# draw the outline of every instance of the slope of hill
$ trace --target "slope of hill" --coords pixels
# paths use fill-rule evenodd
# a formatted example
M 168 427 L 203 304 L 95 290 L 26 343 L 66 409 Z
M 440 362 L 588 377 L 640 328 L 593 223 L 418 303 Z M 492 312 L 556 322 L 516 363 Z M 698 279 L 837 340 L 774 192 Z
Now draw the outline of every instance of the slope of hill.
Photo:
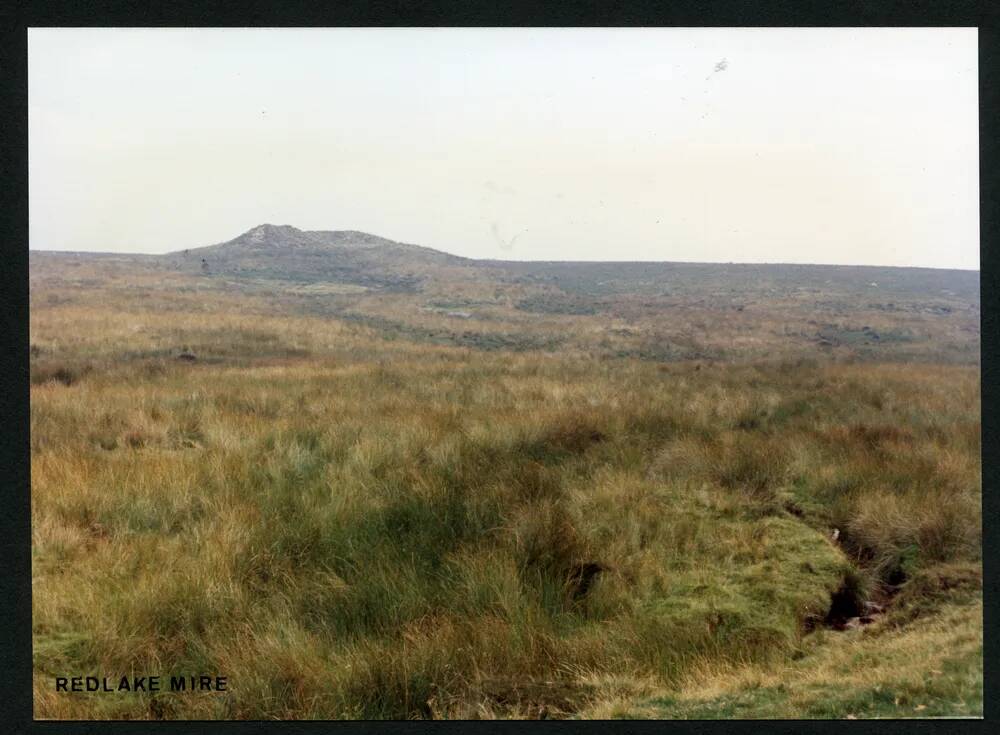
M 430 269 L 461 265 L 466 260 L 421 246 L 399 243 L 367 233 L 352 231 L 303 231 L 291 226 L 262 224 L 229 241 L 220 244 L 180 251 L 163 256 L 164 263 L 181 271 L 216 275 L 299 281 L 330 281 L 398 291 L 414 290 Z

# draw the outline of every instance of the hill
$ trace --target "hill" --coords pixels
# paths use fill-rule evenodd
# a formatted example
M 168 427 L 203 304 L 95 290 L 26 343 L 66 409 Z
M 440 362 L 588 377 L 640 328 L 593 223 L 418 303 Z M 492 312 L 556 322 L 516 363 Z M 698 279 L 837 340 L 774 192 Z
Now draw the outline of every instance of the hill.
M 165 263 L 181 271 L 247 278 L 259 278 L 309 282 L 322 281 L 401 291 L 413 290 L 430 269 L 446 267 L 463 263 L 464 259 L 420 246 L 400 243 L 366 233 L 354 231 L 303 231 L 291 226 L 262 224 L 231 240 L 220 244 L 180 251 L 163 257 Z
M 99 284 L 105 289 L 128 291 L 140 283 L 154 294 L 173 290 L 240 294 L 260 300 L 263 313 L 311 314 L 366 326 L 386 338 L 484 349 L 569 350 L 612 357 L 636 357 L 653 361 L 754 359 L 797 356 L 979 363 L 979 273 L 974 271 L 827 265 L 588 262 L 528 262 L 473 260 L 356 231 L 308 231 L 265 223 L 221 244 L 182 250 L 160 256 L 31 252 L 33 289 L 50 288 L 57 300 Z

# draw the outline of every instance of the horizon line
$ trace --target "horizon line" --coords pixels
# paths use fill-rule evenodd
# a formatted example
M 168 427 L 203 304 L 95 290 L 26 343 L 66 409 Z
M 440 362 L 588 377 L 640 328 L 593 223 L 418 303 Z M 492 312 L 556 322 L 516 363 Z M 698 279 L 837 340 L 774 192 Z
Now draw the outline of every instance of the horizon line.
M 397 244 L 426 248 L 449 256 L 480 263 L 551 264 L 648 264 L 715 265 L 759 266 L 803 266 L 857 268 L 882 268 L 957 271 L 981 273 L 981 267 L 910 265 L 898 265 L 863 263 L 835 263 L 788 261 L 703 261 L 681 260 L 583 260 L 480 258 L 460 255 L 432 247 L 390 240 Z M 28 247 L 29 253 L 48 253 L 70 255 L 87 255 L 161 257 L 182 252 L 186 250 L 194 250 L 226 244 L 231 241 L 162 252 L 109 251 L 97 250 L 66 250 Z M 339 230 L 343 232 L 356 232 L 373 235 L 359 230 Z M 305 232 L 336 232 L 336 230 L 314 230 Z

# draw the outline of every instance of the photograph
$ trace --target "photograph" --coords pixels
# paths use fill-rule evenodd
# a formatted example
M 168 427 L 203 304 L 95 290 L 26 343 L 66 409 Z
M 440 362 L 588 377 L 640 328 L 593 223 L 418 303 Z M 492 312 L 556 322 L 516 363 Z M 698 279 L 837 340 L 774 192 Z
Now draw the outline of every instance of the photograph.
M 984 710 L 980 226 L 979 30 L 975 27 L 29 27 L 27 31 L 27 396 L 30 434 L 30 621 L 31 716 L 38 721 L 733 720 L 982 719 Z

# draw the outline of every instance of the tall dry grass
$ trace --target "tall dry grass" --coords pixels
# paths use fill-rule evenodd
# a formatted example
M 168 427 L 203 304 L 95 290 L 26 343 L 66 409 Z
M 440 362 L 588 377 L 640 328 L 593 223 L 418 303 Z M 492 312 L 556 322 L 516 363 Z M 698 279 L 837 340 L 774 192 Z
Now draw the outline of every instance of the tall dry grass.
M 494 353 L 374 339 L 366 329 L 308 316 L 269 317 L 226 310 L 218 314 L 183 309 L 167 314 L 78 304 L 36 309 L 32 314 L 33 378 L 31 401 L 34 631 L 37 717 L 266 718 L 554 717 L 588 712 L 609 695 L 602 681 L 625 693 L 681 686 L 705 667 L 767 666 L 793 659 L 846 582 L 860 593 L 900 589 L 908 612 L 890 624 L 910 627 L 937 610 L 935 601 L 960 569 L 964 587 L 975 589 L 980 560 L 979 373 L 972 367 L 795 362 L 702 366 L 557 355 Z M 52 676 L 131 673 L 227 675 L 227 694 L 56 695 Z M 175 359 L 182 349 L 198 356 L 190 363 Z

